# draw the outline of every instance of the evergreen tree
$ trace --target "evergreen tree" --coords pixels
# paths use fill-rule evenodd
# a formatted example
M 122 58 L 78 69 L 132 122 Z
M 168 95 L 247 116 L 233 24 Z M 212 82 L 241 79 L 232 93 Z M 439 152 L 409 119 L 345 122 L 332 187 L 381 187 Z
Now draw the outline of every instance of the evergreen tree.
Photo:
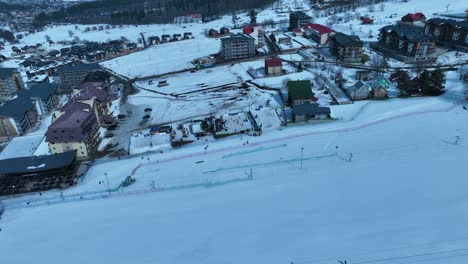
M 426 70 L 425 70 L 421 73 L 420 78 L 421 89 L 424 94 L 431 94 L 433 90 L 431 76 L 430 72 Z
M 250 18 L 250 24 L 255 25 L 257 22 L 257 12 L 253 9 L 252 9 L 249 14 Z
M 431 75 L 432 82 L 433 92 L 439 92 L 445 88 L 444 83 L 445 85 L 445 74 L 439 69 L 437 69 L 433 71 Z
M 407 72 L 403 70 L 399 70 L 397 73 L 398 79 L 398 88 L 402 94 L 409 95 L 411 95 L 412 91 L 412 87 L 411 87 L 409 74 Z
M 232 20 L 233 26 L 235 29 L 237 22 L 237 16 L 235 11 L 233 11 L 232 16 Z

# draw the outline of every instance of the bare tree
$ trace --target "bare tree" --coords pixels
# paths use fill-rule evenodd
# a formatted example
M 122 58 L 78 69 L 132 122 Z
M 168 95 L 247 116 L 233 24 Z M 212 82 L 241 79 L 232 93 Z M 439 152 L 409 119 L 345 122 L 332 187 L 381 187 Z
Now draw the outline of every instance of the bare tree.
M 51 42 L 51 37 L 49 35 L 45 35 L 45 38 L 47 42 Z
M 68 33 L 69 37 L 73 37 L 74 36 L 74 32 L 71 30 L 69 30 Z

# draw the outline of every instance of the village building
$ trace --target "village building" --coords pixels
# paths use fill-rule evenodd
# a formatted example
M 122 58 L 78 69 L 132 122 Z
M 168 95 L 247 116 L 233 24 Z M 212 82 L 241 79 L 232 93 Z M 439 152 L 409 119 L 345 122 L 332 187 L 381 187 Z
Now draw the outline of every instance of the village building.
M 343 33 L 339 32 L 334 34 L 329 37 L 329 41 L 331 49 L 332 54 L 338 59 L 336 60 L 351 62 L 361 62 L 362 60 L 363 47 L 363 43 L 358 36 L 348 35 Z
M 317 103 L 305 103 L 303 104 L 297 104 L 293 105 L 292 110 L 292 122 L 295 123 L 303 122 L 304 121 L 315 120 L 319 119 L 320 120 L 327 119 L 331 118 L 331 111 L 329 107 L 322 107 Z
M 280 58 L 269 58 L 265 59 L 265 73 L 268 75 L 278 75 L 282 73 L 282 62 Z
M 210 29 L 208 32 L 208 36 L 211 37 L 216 37 L 220 34 L 219 33 L 216 29 Z
M 88 64 L 80 64 L 73 66 L 66 66 L 59 68 L 58 72 L 60 81 L 59 86 L 59 93 L 71 93 L 85 78 L 88 74 L 101 69 L 100 65 L 96 63 L 90 63 Z
M 255 46 L 258 47 L 263 47 L 265 44 L 265 31 L 263 27 L 259 26 L 248 25 L 243 28 L 243 33 L 252 37 L 255 39 Z
M 174 18 L 174 23 L 176 24 L 193 23 L 201 23 L 202 21 L 202 15 L 200 14 L 185 14 L 187 15 L 178 16 Z
M 36 126 L 38 122 L 38 115 L 34 100 L 22 97 L 17 97 L 17 98 L 7 101 L 0 107 L 0 142 L 8 142 L 11 138 L 24 135 Z
M 423 13 L 419 12 L 417 13 L 409 13 L 401 18 L 402 23 L 403 22 L 414 23 L 419 22 L 424 23 L 426 19 L 426 17 Z
M 18 69 L 14 68 L 0 68 L 0 102 L 10 99 L 14 96 L 16 95 L 17 91 L 21 90 L 25 88 L 25 86 L 21 77 L 21 75 Z
M 238 33 L 230 36 L 221 38 L 221 58 L 224 60 L 228 60 L 244 58 L 255 56 L 256 51 L 255 48 L 255 39 L 248 35 Z
M 0 160 L 0 196 L 15 195 L 24 193 L 44 191 L 55 189 L 61 189 L 66 188 L 75 184 L 75 179 L 80 168 L 76 162 L 76 155 L 75 151 L 69 151 L 61 154 L 37 156 L 19 157 L 11 158 Z
M 446 19 L 435 18 L 426 20 L 425 33 L 429 34 L 433 36 L 437 44 L 450 48 L 459 50 L 464 52 L 468 52 L 468 20 L 463 21 L 459 21 L 451 19 Z
M 107 87 L 104 82 L 84 82 L 73 91 L 73 96 L 72 100 L 79 102 L 84 103 L 88 105 L 93 109 L 94 109 L 95 113 L 98 118 L 99 125 L 102 126 L 111 125 L 115 123 L 115 118 L 110 116 L 111 96 Z
M 149 45 L 155 45 L 160 44 L 161 41 L 159 37 L 157 36 L 150 36 L 148 39 Z
M 289 30 L 292 31 L 297 28 L 303 28 L 303 26 L 310 22 L 311 18 L 311 17 L 301 11 L 297 11 L 290 13 L 289 20 Z
M 383 75 L 378 75 L 371 80 L 369 84 L 371 89 L 371 98 L 374 99 L 384 99 L 388 98 L 388 94 L 387 90 L 390 86 L 390 81 L 386 79 Z
M 97 148 L 100 142 L 99 133 L 99 126 L 95 111 L 92 107 L 87 104 L 73 101 L 69 101 L 64 107 L 58 111 L 55 111 L 52 117 L 52 123 L 49 127 L 46 133 L 46 140 L 52 153 L 55 154 L 67 152 L 71 150 L 76 150 L 78 160 L 79 159 L 87 159 L 97 152 Z
M 307 23 L 303 28 L 305 32 L 305 37 L 314 40 L 317 44 L 322 45 L 328 44 L 327 43 L 330 36 L 335 34 L 336 32 L 330 28 L 329 27 L 318 24 L 311 23 Z
M 50 113 L 54 111 L 59 105 L 59 101 L 56 93 L 58 89 L 58 84 L 44 82 L 44 83 L 35 84 L 28 89 L 19 91 L 17 96 L 28 98 L 34 100 L 39 115 L 45 115 Z
M 403 24 L 392 25 L 386 26 L 380 29 L 378 45 L 381 51 L 387 53 L 391 56 L 404 62 L 414 62 L 435 60 L 437 57 L 435 51 L 435 43 L 431 35 L 424 33 L 423 29 L 419 29 Z
M 221 35 L 226 35 L 230 34 L 230 32 L 229 28 L 225 27 L 221 27 L 223 28 L 220 28 L 219 33 Z
M 312 91 L 312 84 L 310 80 L 299 80 L 295 81 L 288 81 L 287 83 L 288 99 L 288 105 L 292 106 L 294 105 L 308 103 L 312 103 L 316 101 L 317 100 L 314 96 L 314 95 Z
M 354 101 L 361 100 L 366 100 L 370 98 L 371 90 L 369 86 L 360 81 L 359 81 L 354 84 L 355 85 L 349 86 L 344 88 L 345 92 L 350 99 Z

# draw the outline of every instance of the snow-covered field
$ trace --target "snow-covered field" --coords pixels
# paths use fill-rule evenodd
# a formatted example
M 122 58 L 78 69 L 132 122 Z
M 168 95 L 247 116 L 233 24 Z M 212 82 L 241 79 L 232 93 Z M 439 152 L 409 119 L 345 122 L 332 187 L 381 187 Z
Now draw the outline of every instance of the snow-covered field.
M 194 68 L 194 65 L 190 62 L 197 58 L 219 52 L 220 40 L 216 39 L 207 38 L 203 36 L 197 36 L 198 38 L 156 45 L 147 49 L 108 61 L 101 63 L 105 68 L 110 69 L 118 74 L 130 78 L 143 77 Z
M 348 264 L 383 263 L 468 264 L 468 193 L 465 161 L 468 154 L 468 102 L 465 98 L 468 87 L 454 72 L 447 72 L 447 91 L 443 96 L 356 102 L 352 104 L 330 106 L 335 121 L 293 125 L 277 129 L 281 121 L 274 112 L 280 109 L 273 92 L 252 88 L 238 88 L 240 81 L 251 80 L 246 69 L 262 66 L 261 60 L 156 79 L 137 83 L 141 91 L 128 97 L 128 103 L 137 110 L 132 118 L 139 122 L 144 108 L 152 108 L 150 122 L 154 124 L 176 122 L 206 115 L 222 115 L 250 110 L 257 122 L 265 128 L 262 136 L 239 135 L 217 140 L 212 139 L 174 149 L 169 148 L 168 135 L 132 137 L 132 144 L 143 150 L 164 150 L 121 159 L 97 160 L 77 185 L 62 192 L 53 191 L 4 200 L 7 209 L 0 220 L 0 257 L 1 263 L 160 263 L 263 263 L 326 264 L 346 260 Z M 220 41 L 201 36 L 204 27 L 230 25 L 230 16 L 207 24 L 187 25 L 196 39 L 164 44 L 104 63 L 119 73 L 131 78 L 184 69 L 191 59 L 212 53 Z M 395 20 L 409 12 L 423 11 L 427 15 L 441 11 L 450 3 L 449 9 L 458 10 L 466 7 L 465 1 L 428 1 L 410 0 L 406 5 L 396 1 L 385 3 L 385 12 L 372 12 L 379 24 L 365 27 L 359 34 L 365 39 L 369 29 L 376 29 L 391 21 L 384 17 L 397 12 Z M 154 25 L 111 30 L 107 33 L 83 33 L 78 36 L 96 40 L 124 36 L 136 41 L 140 31 L 156 31 L 155 35 L 183 30 L 178 26 L 162 26 Z M 276 88 L 283 88 L 285 79 L 313 79 L 314 74 L 305 71 L 277 77 L 255 79 L 256 83 Z M 46 146 L 39 136 L 45 132 L 43 124 L 30 140 L 20 139 L 21 153 L 30 154 L 28 144 Z M 259 13 L 259 19 L 282 19 L 281 15 L 268 10 Z M 205 91 L 201 89 L 237 82 L 232 88 Z M 124 189 L 118 187 L 130 175 L 137 181 Z M 458 60 L 454 53 L 446 53 L 440 60 L 444 62 Z M 350 33 L 349 24 L 336 24 L 332 28 Z M 46 38 L 39 33 L 25 37 L 25 42 Z M 57 27 L 57 35 L 66 38 L 67 26 Z M 320 103 L 328 104 L 329 95 L 318 94 Z M 167 81 L 169 86 L 157 87 L 159 81 Z M 145 148 L 151 142 L 156 148 Z M 20 155 L 8 150 L 7 155 Z M 362 26 L 353 25 L 354 31 Z
M 213 144 L 206 150 L 200 145 L 187 146 L 174 151 L 94 165 L 79 186 L 65 191 L 65 195 L 78 192 L 100 190 L 105 193 L 107 186 L 98 183 L 108 176 L 111 187 L 117 186 L 126 176 L 133 174 L 137 182 L 124 190 L 114 193 L 111 198 L 70 202 L 66 199 L 58 204 L 16 209 L 7 209 L 0 223 L 0 248 L 6 252 L 1 259 L 7 263 L 25 263 L 34 261 L 60 264 L 65 257 L 68 263 L 106 262 L 111 263 L 175 263 L 334 263 L 345 258 L 350 263 L 370 263 L 377 260 L 382 264 L 404 263 L 459 264 L 468 261 L 466 250 L 468 239 L 464 231 L 468 217 L 468 199 L 464 163 L 467 154 L 468 112 L 462 108 L 466 101 L 461 101 L 464 85 L 451 74 L 449 93 L 439 97 L 388 100 L 384 102 L 369 102 L 332 108 L 335 116 L 341 108 L 344 121 L 311 126 L 293 126 L 257 137 L 234 137 Z M 54 251 L 59 258 L 50 258 L 50 249 Z M 5 204 L 16 203 L 21 200 L 5 201 Z M 154 181 L 156 188 L 151 191 L 150 184 Z M 301 169 L 301 148 L 303 148 L 303 160 Z M 25 202 L 35 196 L 21 198 Z M 457 136 L 462 139 L 455 144 Z M 58 195 L 52 192 L 45 196 Z

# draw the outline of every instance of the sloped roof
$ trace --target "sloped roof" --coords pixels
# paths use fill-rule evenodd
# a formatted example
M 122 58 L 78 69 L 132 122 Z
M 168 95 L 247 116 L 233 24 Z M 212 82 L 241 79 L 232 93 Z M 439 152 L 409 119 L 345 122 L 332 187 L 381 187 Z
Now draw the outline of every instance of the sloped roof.
M 329 107 L 320 107 L 318 103 L 312 103 L 308 104 L 301 104 L 293 105 L 293 113 L 296 115 L 330 115 L 331 111 Z
M 35 107 L 34 100 L 28 98 L 22 97 L 17 97 L 17 98 L 7 101 L 6 101 L 4 105 L 0 106 L 0 116 L 4 116 L 18 119 L 23 117 L 26 113 Z
M 39 156 L 22 157 L 0 160 L 0 174 L 18 174 L 23 173 L 25 174 L 42 172 L 50 170 L 58 169 L 66 167 L 72 164 L 75 159 L 76 155 L 76 151 L 74 150 L 58 154 Z
M 433 24 L 437 26 L 444 24 L 447 24 L 455 28 L 459 28 L 461 29 L 468 30 L 468 22 L 466 21 L 459 21 L 451 19 L 432 18 L 432 19 L 427 20 L 427 22 Z
M 419 12 L 417 13 L 409 13 L 403 17 L 406 18 L 411 18 L 413 20 L 421 20 L 426 18 L 426 17 L 423 13 Z
M 345 47 L 355 45 L 363 45 L 363 43 L 358 36 L 351 35 L 347 35 L 343 33 L 339 32 L 331 36 L 330 37 L 330 38 L 335 40 L 339 45 Z
M 267 58 L 266 60 L 265 58 L 265 63 L 267 67 L 278 67 L 282 66 L 282 62 L 281 59 L 277 58 Z
M 245 26 L 243 29 L 243 33 L 246 34 L 252 34 L 250 33 L 254 32 L 254 26 L 252 25 L 247 25 L 249 26 Z
M 360 81 L 356 82 L 355 84 L 351 86 L 345 87 L 346 91 L 350 92 L 354 92 L 358 90 L 363 87 L 366 87 L 367 90 L 369 90 L 369 87 L 362 82 Z
M 314 95 L 311 89 L 312 86 L 310 80 L 300 80 L 296 81 L 289 81 L 287 84 L 288 91 L 289 97 L 292 100 L 311 99 L 315 96 Z
M 46 100 L 57 91 L 58 85 L 56 84 L 44 82 L 35 85 L 30 88 L 30 89 L 26 90 L 22 90 L 18 91 L 18 95 L 24 97 L 34 99 L 34 98 L 38 98 L 42 100 Z
M 382 30 L 386 31 L 388 33 L 395 32 L 399 37 L 409 39 L 407 40 L 414 41 L 424 41 L 431 40 L 432 36 L 423 32 L 423 31 L 414 27 L 402 24 L 398 24 L 396 25 L 392 25 L 386 26 L 381 29 Z
M 302 27 L 305 29 L 311 29 L 318 32 L 318 33 L 322 35 L 325 34 L 333 32 L 335 32 L 334 30 L 326 26 L 319 24 L 312 23 L 308 23 Z

